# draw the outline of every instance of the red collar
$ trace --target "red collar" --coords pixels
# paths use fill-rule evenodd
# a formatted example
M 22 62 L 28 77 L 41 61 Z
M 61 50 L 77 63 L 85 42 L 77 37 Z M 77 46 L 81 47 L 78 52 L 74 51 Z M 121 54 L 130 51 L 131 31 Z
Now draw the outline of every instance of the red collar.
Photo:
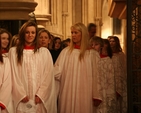
M 74 45 L 75 50 L 76 49 L 80 49 L 80 45 Z M 87 48 L 87 50 L 94 49 L 90 47 L 91 48 Z
M 36 47 L 34 46 L 29 46 L 25 45 L 24 48 L 25 49 L 34 49 Z
M 80 49 L 80 46 L 78 45 L 74 45 L 75 50 L 76 49 Z
M 100 57 L 103 58 L 108 57 L 108 55 L 104 55 L 100 54 Z
M 6 50 L 2 50 L 2 54 L 7 53 L 9 52 Z

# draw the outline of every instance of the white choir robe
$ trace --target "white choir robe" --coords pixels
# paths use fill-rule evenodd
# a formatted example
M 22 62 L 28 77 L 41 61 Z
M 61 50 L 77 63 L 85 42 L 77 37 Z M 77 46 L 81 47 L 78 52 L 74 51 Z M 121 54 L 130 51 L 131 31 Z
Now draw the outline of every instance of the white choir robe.
M 121 99 L 120 97 L 117 101 L 117 109 L 118 113 L 127 113 L 127 73 L 126 66 L 127 68 L 126 63 L 126 58 L 124 53 L 122 52 L 118 52 L 120 53 L 114 53 L 112 59 L 113 64 L 114 68 L 115 75 L 116 91 L 119 95 L 120 93 Z
M 107 56 L 107 57 L 100 58 L 102 59 L 99 61 L 97 65 L 98 65 L 99 76 L 98 77 L 98 86 L 99 92 L 102 98 L 102 102 L 101 103 L 96 110 L 97 112 L 98 113 L 117 113 L 116 105 L 117 99 L 116 101 L 116 96 L 115 83 L 114 68 L 112 63 L 112 59 L 110 59 L 110 57 Z
M 66 47 L 66 48 L 62 50 L 55 64 L 54 72 L 56 81 L 57 83 L 59 89 L 56 89 L 59 94 L 58 97 L 58 113 L 93 113 L 94 106 L 93 103 L 93 98 L 98 99 L 99 99 L 99 96 L 97 94 L 97 80 L 95 80 L 92 78 L 97 78 L 96 76 L 97 71 L 96 62 L 97 60 L 95 59 L 99 59 L 99 55 L 98 52 L 94 51 L 93 49 L 89 50 L 86 50 L 84 58 L 80 62 L 79 58 L 80 50 L 78 49 L 74 49 L 71 54 L 69 51 L 69 47 Z M 94 85 L 93 85 L 93 80 L 94 80 L 95 87 Z M 93 95 L 93 91 L 94 89 L 94 93 Z
M 23 58 L 22 63 L 21 65 L 17 63 L 17 60 L 16 47 L 14 47 L 10 49 L 9 54 L 9 58 L 11 63 L 12 71 L 13 91 L 12 95 L 13 95 L 15 113 L 40 113 L 56 113 L 57 111 L 56 105 L 55 90 L 55 83 L 53 75 L 53 63 L 52 58 L 47 48 L 41 47 L 35 54 L 33 50 L 29 49 L 24 49 L 23 52 Z M 42 103 L 40 104 L 35 105 L 35 95 L 37 95 L 42 101 Z M 21 100 L 26 96 L 28 96 L 30 100 L 28 103 L 22 103 Z
M 11 69 L 8 57 L 4 54 L 3 55 L 3 63 L 0 62 L 0 103 L 4 105 L 6 108 L 7 109 L 0 111 L 3 113 L 9 113 L 7 112 L 11 113 L 10 109 L 8 109 L 8 108 L 10 101 L 11 98 L 10 98 L 12 94 L 11 92 L 12 90 L 11 75 Z

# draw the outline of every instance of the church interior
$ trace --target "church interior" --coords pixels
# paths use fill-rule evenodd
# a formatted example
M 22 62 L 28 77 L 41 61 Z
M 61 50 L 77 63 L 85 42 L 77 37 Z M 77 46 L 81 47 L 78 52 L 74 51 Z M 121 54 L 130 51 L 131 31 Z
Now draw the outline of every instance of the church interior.
M 39 29 L 46 28 L 53 35 L 59 37 L 63 40 L 71 37 L 70 26 L 77 22 L 83 22 L 86 26 L 90 23 L 95 23 L 97 27 L 96 35 L 106 39 L 109 35 L 114 35 L 119 37 L 121 45 L 123 50 L 127 56 L 128 65 L 127 66 L 128 84 L 128 102 L 130 113 L 140 113 L 141 111 L 141 84 L 139 80 L 141 80 L 140 73 L 140 68 L 134 69 L 134 67 L 139 67 L 141 62 L 140 57 L 140 40 L 134 40 L 134 43 L 132 43 L 132 38 L 140 39 L 140 30 L 139 28 L 141 24 L 140 21 L 133 21 L 136 20 L 140 20 L 141 16 L 140 17 L 141 7 L 141 0 L 84 0 L 0 0 L 0 27 L 8 29 L 13 35 L 17 34 L 20 28 L 25 21 L 32 20 L 36 21 Z M 134 44 L 133 48 L 130 44 Z M 135 84 L 137 80 L 138 84 Z M 131 26 L 133 26 L 131 30 Z M 129 7 L 132 6 L 132 8 Z
M 0 0 L 0 27 L 4 27 L 9 29 L 10 33 L 11 31 L 14 36 L 17 33 L 21 25 L 26 21 L 30 19 L 36 19 L 39 28 L 45 28 L 50 31 L 53 35 L 57 36 L 64 40 L 65 39 L 70 37 L 70 29 L 71 25 L 77 22 L 81 22 L 85 24 L 87 27 L 88 23 L 95 23 L 97 26 L 97 36 L 101 36 L 102 38 L 106 38 L 110 35 L 115 35 L 119 37 L 124 51 L 126 52 L 126 51 L 123 45 L 126 45 L 125 41 L 126 39 L 126 0 L 73 0 Z

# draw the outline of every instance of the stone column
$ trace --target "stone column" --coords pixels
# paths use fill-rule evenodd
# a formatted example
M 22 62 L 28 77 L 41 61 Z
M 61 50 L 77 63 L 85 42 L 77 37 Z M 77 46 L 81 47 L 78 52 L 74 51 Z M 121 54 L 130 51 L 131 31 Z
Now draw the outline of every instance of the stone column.
M 56 0 L 51 0 L 51 10 L 52 18 L 51 22 L 53 25 L 57 24 L 57 7 Z
M 63 40 L 67 38 L 67 20 L 68 12 L 63 12 L 62 17 L 63 15 L 62 20 L 63 21 L 62 25 L 63 23 L 62 27 L 63 29 L 62 30 L 63 36 Z
M 36 1 L 38 3 L 37 7 L 34 9 L 36 9 L 34 13 L 38 14 L 36 15 L 41 15 L 46 14 L 44 15 L 49 14 L 50 14 L 49 9 L 50 8 L 49 4 L 49 0 L 33 0 Z
M 34 2 L 34 0 L 0 0 L 0 13 L 1 17 L 0 15 L 0 20 L 28 20 L 29 18 L 28 13 L 29 15 L 29 13 L 34 11 L 36 6 L 38 5 L 36 4 L 38 3 Z
M 75 7 L 73 4 L 73 0 L 62 0 L 62 29 L 63 39 L 70 38 L 71 37 L 70 26 L 71 28 L 73 21 L 76 19 L 74 18 L 75 19 L 71 18 L 74 17 Z
M 49 25 L 51 20 L 51 15 L 49 10 L 50 8 L 50 1 L 48 0 L 35 0 L 38 4 L 36 8 L 34 14 L 35 12 L 35 15 L 38 25 L 42 25 L 46 27 L 46 25 Z
M 97 34 L 95 35 L 101 36 L 101 32 L 102 20 L 102 0 L 82 0 L 82 21 L 87 27 L 88 23 L 95 23 L 97 26 Z
M 82 0 L 82 24 L 83 22 L 86 26 L 88 23 L 88 18 L 89 14 L 88 9 L 88 0 Z
M 0 28 L 4 28 L 8 30 L 10 32 L 11 32 L 12 35 L 18 34 L 19 29 L 24 22 L 30 19 L 29 13 L 33 12 L 34 11 L 36 6 L 37 6 L 37 3 L 33 1 L 35 0 L 0 0 Z
M 96 35 L 101 36 L 101 27 L 103 23 L 102 22 L 102 3 L 103 5 L 102 0 L 93 0 L 95 1 L 94 4 L 94 22 L 97 26 L 97 31 Z
M 62 11 L 62 28 L 63 40 L 67 37 L 67 27 L 68 21 L 67 23 L 68 11 L 68 0 L 62 0 L 62 6 L 63 4 Z
M 102 3 L 103 5 L 102 0 L 96 0 L 95 5 L 96 9 L 95 10 L 95 23 L 97 26 L 97 31 L 96 35 L 101 36 L 101 27 L 103 23 L 102 22 Z

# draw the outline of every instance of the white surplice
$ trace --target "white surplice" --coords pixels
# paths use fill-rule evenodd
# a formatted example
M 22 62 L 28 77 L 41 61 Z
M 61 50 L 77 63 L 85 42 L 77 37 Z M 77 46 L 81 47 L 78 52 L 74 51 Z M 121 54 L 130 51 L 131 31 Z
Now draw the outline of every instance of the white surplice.
M 58 113 L 93 113 L 93 106 L 94 108 L 93 102 L 93 98 L 98 99 L 99 99 L 99 95 L 97 95 L 98 91 L 97 90 L 97 85 L 96 74 L 98 70 L 97 71 L 96 63 L 98 59 L 99 61 L 99 53 L 92 49 L 90 50 L 86 50 L 84 58 L 80 62 L 79 58 L 80 50 L 78 49 L 74 49 L 70 54 L 69 49 L 69 47 L 68 47 L 64 49 L 63 49 L 58 58 L 55 64 L 54 72 L 57 84 L 58 86 L 59 84 L 59 91 L 57 90 L 59 92 L 58 99 Z M 94 86 L 92 82 L 94 82 L 95 85 Z M 95 79 L 95 80 L 93 79 L 94 77 Z M 93 93 L 94 90 L 94 95 Z
M 124 53 L 122 52 L 118 52 L 120 53 L 114 53 L 112 59 L 113 65 L 114 67 L 115 77 L 116 91 L 119 95 L 120 93 L 121 98 L 118 98 L 117 103 L 117 109 L 118 113 L 127 113 L 127 73 L 126 66 L 127 68 L 126 63 L 126 58 Z
M 113 61 L 109 58 L 111 57 L 106 56 L 108 57 L 105 57 L 101 58 L 101 59 L 98 63 L 98 68 L 99 72 L 98 81 L 99 91 L 102 98 L 102 102 L 101 103 L 98 107 L 96 111 L 98 112 L 96 113 L 117 113 L 116 104 L 117 100 L 116 99 L 115 82 L 114 69 L 112 62 Z
M 21 65 L 17 63 L 17 60 L 16 47 L 14 47 L 10 49 L 9 53 L 9 57 L 11 64 L 12 69 L 13 93 L 12 92 L 13 97 L 14 105 L 16 113 L 24 113 L 33 113 L 31 112 L 38 113 L 56 113 L 57 111 L 56 106 L 55 89 L 54 91 L 55 84 L 53 74 L 53 63 L 52 58 L 48 49 L 41 47 L 35 54 L 33 50 L 29 49 L 24 49 L 23 52 L 23 58 L 22 63 Z M 41 99 L 43 103 L 35 105 L 35 95 L 36 95 Z M 28 103 L 24 103 L 20 102 L 25 96 L 28 96 L 30 100 Z M 27 108 L 24 112 L 24 107 L 27 107 L 28 109 Z M 34 107 L 35 109 L 32 108 Z
M 3 55 L 3 63 L 0 62 L 0 103 L 2 103 L 6 108 L 6 109 L 1 111 L 1 113 L 8 113 L 8 109 L 9 104 L 11 95 L 12 88 L 11 79 L 11 69 L 8 57 L 4 54 Z M 10 113 L 10 110 L 9 112 Z

